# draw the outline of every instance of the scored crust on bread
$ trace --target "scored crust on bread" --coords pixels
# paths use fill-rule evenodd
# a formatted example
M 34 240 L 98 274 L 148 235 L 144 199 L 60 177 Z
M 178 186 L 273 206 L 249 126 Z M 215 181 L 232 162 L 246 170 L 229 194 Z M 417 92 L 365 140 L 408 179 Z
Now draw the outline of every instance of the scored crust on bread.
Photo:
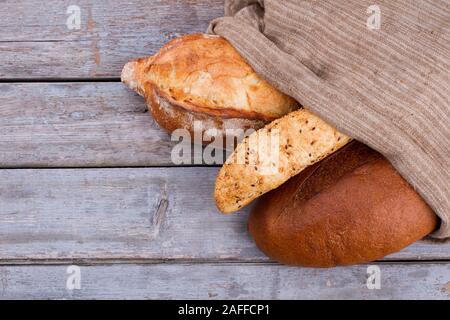
M 157 123 L 168 131 L 172 132 L 177 129 L 182 128 L 188 130 L 193 137 L 194 133 L 195 122 L 201 123 L 202 139 L 203 143 L 215 140 L 218 137 L 225 137 L 227 130 L 243 130 L 242 135 L 248 130 L 255 130 L 264 126 L 266 122 L 262 120 L 241 118 L 222 118 L 199 112 L 187 112 L 182 108 L 171 102 L 167 99 L 161 91 L 154 87 L 152 93 L 148 98 L 149 104 L 151 105 L 150 112 Z M 229 141 L 231 145 L 222 145 L 223 149 L 233 148 L 234 141 Z M 238 140 L 243 137 L 237 135 Z
M 219 172 L 216 181 L 214 193 L 217 207 L 224 213 L 230 213 L 240 209 L 255 199 L 271 190 L 276 188 L 292 177 L 296 175 L 309 166 L 319 161 L 348 143 L 351 139 L 305 109 L 300 109 L 274 121 L 243 140 L 227 160 Z M 261 168 L 263 164 L 258 157 L 254 156 L 254 161 L 248 160 L 249 156 L 259 152 L 253 141 L 257 135 L 268 136 L 275 131 L 278 142 L 278 156 L 275 164 L 276 170 L 269 173 Z
M 228 128 L 244 128 L 258 129 L 267 123 L 299 108 L 299 104 L 292 98 L 280 92 L 258 76 L 233 47 L 223 37 L 200 34 L 181 36 L 165 44 L 158 53 L 151 57 L 138 59 L 131 61 L 124 66 L 121 77 L 123 82 L 138 93 L 146 98 L 150 110 L 158 123 L 170 132 L 178 128 L 185 128 L 192 132 L 193 127 L 192 120 L 208 121 L 220 130 Z M 203 127 L 209 127 L 207 122 Z

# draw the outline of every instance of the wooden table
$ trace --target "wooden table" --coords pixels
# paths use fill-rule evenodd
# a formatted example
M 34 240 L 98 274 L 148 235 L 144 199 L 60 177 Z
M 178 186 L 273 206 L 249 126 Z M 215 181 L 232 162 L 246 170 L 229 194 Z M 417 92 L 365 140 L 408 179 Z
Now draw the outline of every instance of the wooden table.
M 366 284 L 368 265 L 329 269 L 309 269 L 283 266 L 265 257 L 255 246 L 246 230 L 247 210 L 227 217 L 218 213 L 212 198 L 213 184 L 218 168 L 202 166 L 172 166 L 170 156 L 173 143 L 148 114 L 143 100 L 120 83 L 119 75 L 122 67 L 129 59 L 154 53 L 166 41 L 180 34 L 204 31 L 210 19 L 223 15 L 222 0 L 141 1 L 137 0 L 104 1 L 84 0 L 73 1 L 47 0 L 36 5 L 35 0 L 5 0 L 0 5 L 0 298 L 146 298 L 256 299 L 339 298 L 450 298 L 450 242 L 421 241 L 374 264 L 381 269 L 381 289 L 369 290 Z M 81 30 L 69 30 L 67 7 L 75 2 L 81 10 Z M 71 265 L 80 266 L 82 288 L 71 290 L 67 285 Z

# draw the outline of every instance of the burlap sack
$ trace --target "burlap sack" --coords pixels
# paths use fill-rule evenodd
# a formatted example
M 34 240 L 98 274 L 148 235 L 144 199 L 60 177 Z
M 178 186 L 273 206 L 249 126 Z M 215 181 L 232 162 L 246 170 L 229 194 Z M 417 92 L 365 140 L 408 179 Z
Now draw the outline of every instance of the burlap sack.
M 260 75 L 282 91 L 294 97 L 304 106 L 345 133 L 383 153 L 403 176 L 422 196 L 442 219 L 441 228 L 432 235 L 438 238 L 450 237 L 449 145 L 450 131 L 450 11 L 449 0 L 231 0 L 226 2 L 225 12 L 232 16 L 216 19 L 211 23 L 209 31 L 225 37 L 248 61 Z

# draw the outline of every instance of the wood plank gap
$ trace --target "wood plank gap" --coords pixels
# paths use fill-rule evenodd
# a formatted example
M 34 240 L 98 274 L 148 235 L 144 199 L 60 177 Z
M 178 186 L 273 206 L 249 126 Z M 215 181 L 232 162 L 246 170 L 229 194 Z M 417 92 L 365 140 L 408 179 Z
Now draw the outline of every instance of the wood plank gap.
M 0 260 L 0 266 L 42 266 L 47 265 L 51 266 L 66 265 L 91 266 L 128 265 L 126 264 L 141 265 L 164 265 L 166 264 L 175 265 L 254 265 L 263 266 L 268 265 L 272 266 L 274 265 L 300 269 L 306 267 L 300 267 L 284 265 L 272 260 L 265 261 L 257 260 L 219 259 L 72 259 L 27 259 L 19 260 L 15 259 L 13 260 Z M 450 264 L 450 259 L 441 259 L 433 260 L 429 259 L 423 260 L 404 260 L 394 259 L 392 260 L 377 260 L 372 262 L 364 263 L 355 266 L 363 266 L 376 264 L 379 265 L 405 265 L 418 264 L 422 265 L 431 264 Z M 319 270 L 325 270 L 328 268 L 316 268 Z M 352 267 L 350 266 L 342 266 L 345 267 Z

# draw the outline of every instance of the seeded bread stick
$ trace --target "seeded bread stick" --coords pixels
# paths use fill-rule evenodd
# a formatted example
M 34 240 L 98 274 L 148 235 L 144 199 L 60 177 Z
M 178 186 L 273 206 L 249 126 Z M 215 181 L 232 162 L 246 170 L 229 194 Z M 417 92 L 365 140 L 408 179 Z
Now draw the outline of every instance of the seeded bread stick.
M 312 113 L 305 109 L 300 109 L 272 122 L 266 126 L 247 137 L 240 143 L 221 169 L 217 177 L 215 187 L 215 199 L 218 209 L 224 213 L 229 213 L 239 210 L 253 200 L 286 182 L 290 178 L 296 175 L 309 166 L 319 161 L 348 143 L 351 139 L 334 128 Z

